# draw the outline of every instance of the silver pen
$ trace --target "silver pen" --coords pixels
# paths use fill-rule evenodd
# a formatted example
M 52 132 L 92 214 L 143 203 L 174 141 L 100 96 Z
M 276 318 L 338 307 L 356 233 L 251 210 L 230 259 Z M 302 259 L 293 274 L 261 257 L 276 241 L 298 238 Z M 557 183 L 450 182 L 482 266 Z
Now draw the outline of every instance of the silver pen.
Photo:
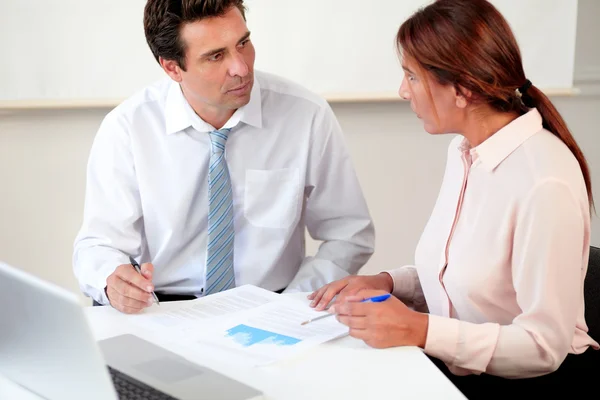
M 366 298 L 360 301 L 361 302 L 372 302 L 377 303 L 382 302 L 386 300 L 391 297 L 391 296 L 390 292 L 385 294 Z M 314 321 L 315 321 L 332 316 L 337 314 L 332 312 L 333 313 L 323 315 L 316 317 L 310 319 L 301 323 L 301 325 L 305 325 Z
M 308 320 L 301 323 L 301 325 L 305 325 L 312 322 L 336 315 L 335 313 L 329 313 L 331 314 L 327 314 L 312 318 Z
M 141 269 L 141 268 L 137 262 L 132 258 L 134 257 L 129 256 L 129 259 L 131 264 L 140 275 L 143 275 Z M 157 305 L 160 305 L 159 300 L 154 291 L 151 292 Z

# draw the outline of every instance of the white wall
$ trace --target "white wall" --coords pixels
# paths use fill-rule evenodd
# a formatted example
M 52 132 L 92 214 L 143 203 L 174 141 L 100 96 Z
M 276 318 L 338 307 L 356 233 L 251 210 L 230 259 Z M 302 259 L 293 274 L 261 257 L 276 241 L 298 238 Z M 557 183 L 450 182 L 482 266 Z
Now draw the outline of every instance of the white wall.
M 60 110 L 0 111 L 0 260 L 24 269 L 76 292 L 80 291 L 71 271 L 72 242 L 81 222 L 87 157 L 95 132 L 107 110 Z M 334 110 L 346 134 L 352 155 L 376 225 L 377 234 L 376 253 L 361 273 L 369 273 L 412 262 L 414 248 L 436 198 L 444 166 L 446 150 L 450 137 L 434 137 L 427 135 L 406 104 L 399 103 L 334 104 Z M 594 21 L 600 16 L 600 3 L 595 0 L 580 0 L 580 17 L 577 48 L 576 69 L 584 79 L 575 82 L 591 89 L 589 94 L 568 98 L 553 98 L 585 153 L 591 168 L 594 191 L 600 212 L 600 141 L 598 129 L 600 125 L 600 91 L 594 90 L 600 80 L 600 66 L 599 49 L 594 40 L 600 36 L 600 29 Z M 594 216 L 592 243 L 600 246 L 600 222 Z M 310 241 L 309 251 L 314 251 L 316 244 Z
M 85 0 L 24 0 L 0 1 L 0 47 L 3 61 L 0 65 L 0 105 L 4 101 L 82 101 L 122 98 L 163 74 L 145 42 L 141 16 L 146 0 L 109 1 Z M 401 81 L 393 41 L 399 23 L 431 0 L 376 0 L 376 7 L 364 7 L 364 0 L 303 0 L 300 4 L 293 0 L 246 0 L 248 8 L 248 22 L 259 56 L 256 61 L 257 67 L 286 76 L 317 92 L 333 98 L 395 97 L 394 87 Z M 540 87 L 557 89 L 570 88 L 573 75 L 577 9 L 578 0 L 492 0 L 511 24 L 523 50 L 523 62 L 531 77 Z M 531 15 L 536 15 L 532 25 Z

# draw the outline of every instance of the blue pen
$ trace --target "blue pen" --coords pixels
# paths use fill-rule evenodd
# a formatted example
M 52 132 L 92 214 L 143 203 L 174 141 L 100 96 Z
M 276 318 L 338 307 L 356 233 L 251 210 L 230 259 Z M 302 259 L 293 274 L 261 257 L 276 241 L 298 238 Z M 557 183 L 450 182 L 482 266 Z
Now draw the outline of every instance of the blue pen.
M 371 298 L 364 299 L 360 302 L 382 302 L 386 300 L 390 297 L 391 297 L 391 294 L 388 293 L 383 295 L 371 297 Z
M 361 300 L 361 302 L 376 302 L 376 303 L 385 301 L 386 300 L 392 296 L 388 293 L 386 294 L 372 297 Z M 330 314 L 322 315 L 308 320 L 301 323 L 301 325 L 305 325 L 311 322 L 335 315 L 335 314 L 331 313 Z

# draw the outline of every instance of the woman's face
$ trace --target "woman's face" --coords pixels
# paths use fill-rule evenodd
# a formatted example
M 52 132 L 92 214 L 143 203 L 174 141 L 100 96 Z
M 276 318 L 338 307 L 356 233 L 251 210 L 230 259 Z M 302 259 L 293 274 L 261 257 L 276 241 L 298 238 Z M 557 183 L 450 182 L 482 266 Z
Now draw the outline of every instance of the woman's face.
M 403 98 L 410 101 L 412 110 L 423 122 L 425 130 L 430 134 L 459 133 L 465 117 L 466 100 L 452 85 L 440 85 L 432 76 L 417 65 L 411 58 L 405 57 L 402 64 L 405 74 L 398 94 Z

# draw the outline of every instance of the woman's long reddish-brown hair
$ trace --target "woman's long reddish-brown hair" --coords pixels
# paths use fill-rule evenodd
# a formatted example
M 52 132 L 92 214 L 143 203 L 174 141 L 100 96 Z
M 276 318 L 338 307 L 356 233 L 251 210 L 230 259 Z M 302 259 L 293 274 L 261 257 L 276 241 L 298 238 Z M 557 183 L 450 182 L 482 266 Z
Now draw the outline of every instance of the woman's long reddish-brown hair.
M 563 141 L 578 161 L 585 181 L 590 207 L 593 203 L 590 173 L 585 157 L 558 111 L 544 93 L 532 84 L 520 98 L 516 90 L 527 83 L 519 48 L 510 26 L 498 10 L 486 0 L 439 0 L 419 10 L 401 25 L 397 35 L 397 44 L 399 52 L 415 61 L 420 68 L 428 72 L 442 85 L 452 85 L 459 90 L 463 88 L 471 92 L 471 101 L 490 105 L 493 109 L 503 112 L 515 112 L 521 115 L 533 107 L 537 108 L 543 119 L 543 126 Z

